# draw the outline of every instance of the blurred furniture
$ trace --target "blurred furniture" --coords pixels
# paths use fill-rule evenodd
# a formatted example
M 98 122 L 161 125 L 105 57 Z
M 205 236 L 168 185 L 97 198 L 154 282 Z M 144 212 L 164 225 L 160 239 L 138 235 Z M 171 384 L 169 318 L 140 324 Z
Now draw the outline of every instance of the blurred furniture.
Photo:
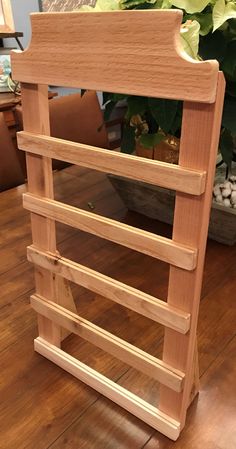
M 7 189 L 18 185 L 24 183 L 24 175 L 19 161 L 16 155 L 16 150 L 14 146 L 5 121 L 4 116 L 2 112 L 0 112 L 0 192 Z
M 103 123 L 103 114 L 99 104 L 96 92 L 92 91 L 87 92 L 81 97 L 80 93 L 55 98 L 49 102 L 50 128 L 51 136 L 71 141 L 78 142 L 99 147 L 109 148 L 108 136 L 105 125 Z M 15 109 L 15 117 L 18 124 L 18 130 L 23 130 L 22 113 L 22 106 L 18 105 Z M 53 169 L 60 169 L 66 166 L 65 162 L 53 160 Z M 25 170 L 25 164 L 23 168 Z

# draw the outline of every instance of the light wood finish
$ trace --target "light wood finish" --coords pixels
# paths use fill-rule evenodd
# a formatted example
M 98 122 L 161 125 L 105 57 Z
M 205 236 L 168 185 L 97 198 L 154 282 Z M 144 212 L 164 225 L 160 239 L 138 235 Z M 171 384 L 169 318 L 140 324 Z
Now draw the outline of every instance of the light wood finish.
M 48 86 L 26 85 L 21 86 L 24 129 L 33 132 L 39 132 L 43 134 L 50 134 L 48 99 Z M 28 154 L 26 158 L 28 178 L 28 191 L 38 195 L 45 195 L 49 197 L 53 197 L 52 161 L 48 158 L 43 158 L 39 156 Z M 35 245 L 52 253 L 56 254 L 56 240 L 55 221 L 40 216 L 35 214 L 31 214 L 32 236 Z M 36 268 L 35 273 L 36 289 L 37 293 L 44 295 L 52 299 L 58 298 L 57 291 L 57 283 L 60 282 L 60 293 L 66 298 L 67 304 L 70 302 L 70 309 L 75 311 L 75 304 L 68 297 L 68 286 L 62 286 L 60 280 L 54 277 L 53 274 L 41 268 Z M 43 317 L 39 316 L 38 320 L 39 324 L 39 335 L 47 339 L 53 343 L 59 345 L 62 337 L 60 328 L 59 327 Z
M 168 304 L 182 309 L 191 312 L 191 326 L 189 334 L 184 336 L 166 328 L 163 357 L 164 361 L 187 373 L 183 393 L 175 395 L 165 387 L 161 387 L 160 409 L 179 419 L 183 428 L 192 387 L 192 368 L 193 364 L 199 306 L 207 236 L 212 196 L 212 191 L 220 129 L 225 87 L 223 74 L 219 73 L 217 96 L 215 105 L 196 105 L 192 103 L 185 103 L 184 110 L 180 151 L 180 165 L 195 167 L 201 170 L 208 170 L 208 174 L 205 195 L 196 201 L 194 197 L 188 198 L 180 194 L 176 194 L 176 199 L 173 234 L 174 241 L 181 241 L 187 245 L 191 244 L 196 245 L 199 249 L 198 262 L 196 270 L 192 274 L 174 267 L 170 267 L 170 273 L 168 297 Z
M 104 149 L 94 147 L 66 141 L 50 137 L 36 135 L 32 133 L 20 132 L 17 137 L 18 147 L 23 150 L 32 153 L 60 160 L 109 173 L 115 174 L 171 189 L 186 193 L 200 195 L 205 191 L 206 171 L 191 170 L 172 164 L 165 163 L 160 161 L 150 161 L 147 159 L 121 153 L 111 152 Z
M 12 51 L 13 78 L 22 82 L 65 86 L 153 97 L 170 98 L 204 102 L 214 102 L 216 94 L 217 76 L 219 66 L 216 61 L 193 61 L 181 49 L 179 33 L 182 17 L 182 11 L 121 11 L 94 13 L 73 12 L 69 13 L 31 14 L 32 34 L 31 46 L 22 54 Z M 68 33 L 65 37 L 65 23 Z
M 177 421 L 170 418 L 159 410 L 141 399 L 127 390 L 76 359 L 60 349 L 39 337 L 34 342 L 36 351 L 70 373 L 74 376 L 121 406 L 125 409 L 170 438 L 174 440 L 178 438 L 180 431 L 180 425 Z
M 15 32 L 15 30 L 13 18 L 11 5 L 11 1 L 9 0 L 1 0 L 1 5 L 4 19 L 4 23 L 2 26 L 0 23 L 0 33 L 3 33 L 7 35 L 9 34 L 7 33 L 11 34 Z
M 218 71 L 218 63 L 214 61 L 194 62 L 182 54 L 176 40 L 183 13 L 177 11 L 132 11 L 98 14 L 79 13 L 33 16 L 33 35 L 30 48 L 22 54 L 13 53 L 14 77 L 24 82 L 66 85 L 132 94 L 185 100 L 179 164 L 182 169 L 199 170 L 200 176 L 207 174 L 206 187 L 198 197 L 181 192 L 177 192 L 173 237 L 169 239 L 104 217 L 60 202 L 53 199 L 51 160 L 45 156 L 28 154 L 28 167 L 30 174 L 30 193 L 24 195 L 24 206 L 33 213 L 33 244 L 39 250 L 57 257 L 54 220 L 162 260 L 171 264 L 168 297 L 168 305 L 191 315 L 190 330 L 184 335 L 172 329 L 165 329 L 163 365 L 185 374 L 183 392 L 172 391 L 167 385 L 171 381 L 169 372 L 158 371 L 158 377 L 162 376 L 160 406 L 158 410 L 112 382 L 66 353 L 57 348 L 60 325 L 78 330 L 80 318 L 52 303 L 59 301 L 53 296 L 54 274 L 49 269 L 49 282 L 42 274 L 41 288 L 36 291 L 37 297 L 33 299 L 34 305 L 48 317 L 53 318 L 53 323 L 45 317 L 46 333 L 35 341 L 35 349 L 40 353 L 160 431 L 175 440 L 184 425 L 193 379 L 193 363 L 203 266 L 211 199 L 211 193 L 219 135 L 224 92 L 223 76 Z M 26 105 L 34 123 L 35 117 L 33 100 L 37 100 L 37 108 L 41 111 L 36 129 L 24 129 L 32 134 L 48 135 L 48 108 L 45 103 L 45 89 L 41 102 L 40 87 L 36 86 L 38 94 L 31 95 L 34 88 L 30 85 Z M 96 333 L 99 344 L 126 361 L 125 343 L 105 332 L 101 341 L 101 329 L 83 321 L 83 336 L 93 341 Z M 127 345 L 134 366 L 144 367 L 148 357 Z M 63 62 L 69 70 L 61 70 L 61 52 L 65 54 Z M 55 340 L 50 327 L 54 325 L 57 334 Z M 39 297 L 46 298 L 47 306 L 43 305 Z M 38 272 L 47 273 L 44 268 L 37 268 Z M 31 143 L 38 143 L 31 134 Z M 65 22 L 69 32 L 64 35 Z M 143 54 L 141 64 L 138 54 Z M 112 21 L 112 40 L 110 27 Z
M 121 339 L 66 309 L 38 295 L 31 295 L 31 302 L 32 306 L 36 312 L 62 327 L 62 328 L 67 329 L 72 333 L 76 334 L 126 363 L 145 374 L 155 379 L 161 383 L 178 392 L 182 391 L 184 378 L 184 374 L 176 370 L 172 370 L 171 366 L 164 363 L 160 360 Z
M 54 219 L 62 223 L 93 234 L 141 252 L 166 262 L 188 270 L 195 270 L 197 259 L 197 250 L 187 246 L 176 243 L 169 239 L 129 226 L 108 218 L 97 215 L 57 201 L 46 198 L 41 198 L 26 192 L 23 197 L 23 204 L 26 209 L 32 212 L 48 219 Z
M 36 265 L 41 267 L 61 276 L 66 279 L 84 287 L 96 293 L 128 308 L 144 316 L 182 333 L 187 333 L 190 326 L 190 315 L 168 305 L 163 301 L 129 286 L 118 281 L 65 258 L 60 256 L 55 256 L 47 252 L 41 251 L 31 245 L 27 250 L 28 260 Z

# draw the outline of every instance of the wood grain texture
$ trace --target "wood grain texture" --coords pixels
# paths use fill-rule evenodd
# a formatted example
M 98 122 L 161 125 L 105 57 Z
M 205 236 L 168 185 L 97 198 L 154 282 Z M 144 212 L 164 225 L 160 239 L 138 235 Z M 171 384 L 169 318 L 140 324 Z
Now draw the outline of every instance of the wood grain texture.
M 121 153 L 111 152 L 107 150 L 77 143 L 74 143 L 51 137 L 41 136 L 30 133 L 20 132 L 17 136 L 18 147 L 22 150 L 31 153 L 56 159 L 65 161 L 85 167 L 102 171 L 106 173 L 111 173 L 115 174 L 171 189 L 195 195 L 200 195 L 204 192 L 206 179 L 206 172 L 202 171 L 186 169 L 177 165 L 166 163 L 159 161 L 151 161 L 147 159 Z
M 173 440 L 178 438 L 180 431 L 180 426 L 178 422 L 161 412 L 156 408 L 141 399 L 124 388 L 95 371 L 60 349 L 39 337 L 35 341 L 35 350 L 74 376 L 81 380 L 94 389 L 119 405 L 142 420 Z
M 176 265 L 187 270 L 194 270 L 197 262 L 197 250 L 185 245 L 178 244 L 169 239 L 147 232 L 138 229 L 121 223 L 114 220 L 91 213 L 57 201 L 39 197 L 26 192 L 23 197 L 23 204 L 26 209 L 40 216 L 49 219 L 58 221 L 62 223 L 90 233 L 141 252 L 171 264 Z
M 69 13 L 31 14 L 32 38 L 29 48 L 24 52 L 11 52 L 12 62 L 13 78 L 26 83 L 48 84 L 82 88 L 120 93 L 162 98 L 170 98 L 203 102 L 214 102 L 216 94 L 217 76 L 219 66 L 216 61 L 206 61 L 198 62 L 185 55 L 180 46 L 179 31 L 182 19 L 182 12 L 177 10 L 149 10 L 145 11 L 120 11 L 96 13 L 73 12 Z M 65 35 L 65 28 L 70 31 Z
M 50 134 L 49 112 L 48 99 L 48 86 L 26 85 L 22 84 L 21 88 L 24 129 L 33 132 L 39 132 L 43 134 Z M 50 198 L 54 196 L 53 184 L 52 163 L 51 159 L 29 154 L 26 157 L 28 180 L 28 191 L 40 195 L 45 195 Z M 75 306 L 71 296 L 69 298 L 68 285 L 62 285 L 61 281 L 46 270 L 36 267 L 35 273 L 36 291 L 40 294 L 44 295 L 48 298 L 62 300 L 62 296 L 57 295 L 58 291 L 58 281 L 60 285 L 59 289 L 63 297 L 63 301 L 65 301 L 71 310 L 75 310 Z M 35 245 L 54 254 L 57 254 L 56 243 L 56 238 L 55 221 L 31 213 L 32 238 Z M 60 328 L 45 318 L 39 316 L 38 319 L 40 335 L 55 344 L 59 345 L 62 337 Z
M 172 368 L 158 359 L 99 327 L 78 315 L 38 295 L 31 295 L 31 304 L 34 310 L 48 319 L 71 332 L 76 334 L 122 361 L 130 365 L 139 371 L 155 379 L 161 383 L 178 392 L 182 391 L 184 378 L 184 374 Z
M 187 333 L 190 326 L 190 314 L 187 314 L 166 304 L 165 302 L 116 280 L 88 268 L 82 265 L 60 256 L 54 256 L 49 253 L 41 251 L 32 246 L 27 249 L 28 260 L 33 263 L 39 266 L 63 277 L 107 298 L 149 318 L 182 333 Z
M 163 360 L 187 373 L 183 393 L 174 396 L 165 386 L 161 387 L 160 409 L 180 420 L 182 428 L 184 426 L 191 389 L 192 373 L 199 305 L 200 300 L 207 235 L 212 197 L 212 192 L 222 113 L 225 85 L 223 74 L 219 73 L 216 103 L 212 105 L 196 105 L 192 103 L 185 103 L 184 110 L 179 164 L 204 170 L 208 169 L 206 191 L 201 199 L 187 198 L 184 194 L 177 193 L 174 219 L 173 240 L 194 245 L 199 248 L 198 264 L 195 271 L 187 273 L 175 267 L 170 267 L 170 273 L 168 297 L 168 303 L 191 313 L 191 325 L 189 334 L 184 336 L 166 328 L 163 356 Z

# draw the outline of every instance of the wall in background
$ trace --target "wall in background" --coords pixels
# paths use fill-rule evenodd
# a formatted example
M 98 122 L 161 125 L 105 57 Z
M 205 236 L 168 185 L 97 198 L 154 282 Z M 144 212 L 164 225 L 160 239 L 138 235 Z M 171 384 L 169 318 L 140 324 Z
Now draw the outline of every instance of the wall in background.
M 22 43 L 24 48 L 26 48 L 30 40 L 31 36 L 31 31 L 29 15 L 32 12 L 39 12 L 39 4 L 38 0 L 11 0 L 13 15 L 15 26 L 16 31 L 21 31 L 24 33 L 24 37 L 20 39 Z M 4 47 L 16 47 L 16 41 L 13 39 L 4 39 Z

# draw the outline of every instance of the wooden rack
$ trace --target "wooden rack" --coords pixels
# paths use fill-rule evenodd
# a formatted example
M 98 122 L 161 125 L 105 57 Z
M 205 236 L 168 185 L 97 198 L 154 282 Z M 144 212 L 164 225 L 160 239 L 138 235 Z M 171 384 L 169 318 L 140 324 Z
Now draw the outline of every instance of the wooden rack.
M 22 83 L 22 98 L 24 117 L 24 131 L 18 134 L 18 145 L 27 155 L 29 192 L 24 197 L 24 205 L 31 213 L 33 245 L 28 248 L 28 259 L 35 264 L 36 292 L 31 298 L 31 304 L 38 314 L 39 336 L 35 342 L 35 350 L 161 432 L 176 441 L 185 423 L 186 411 L 192 398 L 191 391 L 197 367 L 196 356 L 196 332 L 213 181 L 221 121 L 225 84 L 216 61 L 196 62 L 187 57 L 180 48 L 179 35 L 182 14 L 179 10 L 163 11 L 152 10 L 98 13 L 32 14 L 32 39 L 30 47 L 24 53 L 12 52 L 13 77 Z M 126 155 L 50 137 L 47 86 L 49 84 L 184 100 L 179 166 Z M 172 239 L 165 238 L 65 204 L 54 200 L 51 157 L 105 172 L 113 173 L 176 190 L 176 204 Z M 169 288 L 167 301 L 156 298 L 60 256 L 56 244 L 55 220 L 158 258 L 170 264 Z M 163 360 L 157 359 L 78 316 L 67 281 L 72 281 L 155 321 L 165 326 Z M 159 408 L 154 407 L 69 355 L 59 347 L 65 334 L 65 329 L 78 335 L 160 382 L 160 399 Z

